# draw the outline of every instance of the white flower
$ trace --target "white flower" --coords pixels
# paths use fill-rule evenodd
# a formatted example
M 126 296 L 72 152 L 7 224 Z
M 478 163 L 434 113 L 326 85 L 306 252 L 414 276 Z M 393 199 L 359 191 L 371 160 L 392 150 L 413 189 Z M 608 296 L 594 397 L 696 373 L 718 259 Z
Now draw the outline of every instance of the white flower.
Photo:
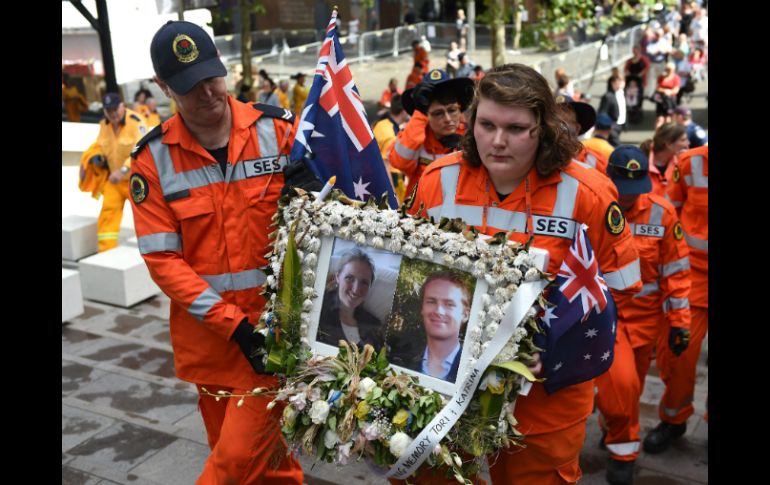
M 480 339 L 482 332 L 482 330 L 478 327 L 474 327 L 469 331 L 468 336 L 471 340 L 475 341 Z
M 525 275 L 525 281 L 536 281 L 540 279 L 539 271 L 535 268 L 534 267 L 532 268 L 528 269 Z
M 477 359 L 480 354 L 481 350 L 481 346 L 478 342 L 474 342 L 472 346 L 471 347 L 471 355 Z
M 315 280 L 315 272 L 309 269 L 306 269 L 302 274 L 302 278 L 304 283 L 308 285 L 314 284 Z
M 484 307 L 488 307 L 491 303 L 492 301 L 491 297 L 487 294 L 483 294 L 482 297 L 482 303 Z
M 276 279 L 274 275 L 268 275 L 266 279 L 266 282 L 267 286 L 271 287 L 275 287 L 276 283 Z
M 413 439 L 406 434 L 402 432 L 398 432 L 390 437 L 390 451 L 396 458 L 400 457 L 411 443 Z
M 515 266 L 528 266 L 531 264 L 531 260 L 528 253 L 523 251 L 520 251 L 514 259 L 513 264 Z
M 380 249 L 384 248 L 384 242 L 383 238 L 379 236 L 375 236 L 372 240 L 372 246 L 378 249 Z
M 307 299 L 303 301 L 303 310 L 308 311 L 312 310 L 313 304 L 312 300 L 308 299 Z
M 531 318 L 529 319 L 536 317 L 538 313 L 538 310 L 534 307 L 530 307 L 526 314 L 525 318 Z
M 433 251 L 430 247 L 425 247 L 421 249 L 420 248 L 419 253 L 420 255 L 427 259 L 432 259 L 433 255 Z
M 348 460 L 350 456 L 350 452 L 353 442 L 351 441 L 347 443 L 338 447 L 337 462 L 343 465 L 346 465 Z
M 394 239 L 398 239 L 400 240 L 404 238 L 404 231 L 399 227 L 397 227 L 391 230 L 391 238 Z
M 326 401 L 322 400 L 316 400 L 313 404 L 309 412 L 309 416 L 314 424 L 322 424 L 325 422 L 330 410 L 330 405 Z
M 418 247 L 422 246 L 424 242 L 424 237 L 422 234 L 415 232 L 409 237 L 409 242 L 415 246 Z
M 470 259 L 466 256 L 461 256 L 461 257 L 457 259 L 456 263 L 458 267 L 462 269 L 466 269 L 470 267 L 471 263 Z
M 496 371 L 492 370 L 487 372 L 481 383 L 479 385 L 479 390 L 484 391 L 489 387 L 490 387 L 496 390 L 500 389 L 504 383 L 499 374 Z
M 485 329 L 486 332 L 489 339 L 490 339 L 495 335 L 498 330 L 499 326 L 497 323 L 490 323 Z
M 308 253 L 305 258 L 304 260 L 304 264 L 311 267 L 315 267 L 317 263 L 317 257 L 315 253 Z
M 477 314 L 479 321 L 480 322 L 484 322 L 485 319 L 487 315 L 485 311 L 481 310 L 483 311 L 479 311 Z
M 319 230 L 319 229 L 317 225 L 310 225 L 310 226 L 308 229 L 308 235 L 312 237 L 314 237 L 318 236 Z
M 402 249 L 403 253 L 410 257 L 414 257 L 417 253 L 417 248 L 413 245 L 409 243 L 403 245 Z
M 304 324 L 301 324 L 300 327 L 300 335 L 306 337 L 308 332 L 308 325 Z
M 445 265 L 450 266 L 455 263 L 455 258 L 450 254 L 443 254 L 441 258 L 442 261 Z
M 301 411 L 305 408 L 306 404 L 306 393 L 302 392 L 289 397 L 289 401 L 296 410 Z
M 339 438 L 337 434 L 332 429 L 328 429 L 324 435 L 324 444 L 327 449 L 333 448 L 339 442 Z
M 440 444 L 437 444 L 434 448 L 432 452 L 433 456 L 437 456 L 441 453 L 442 449 Z
M 344 238 L 350 238 L 351 234 L 351 231 L 350 226 L 344 226 L 346 227 L 341 227 L 339 230 L 339 235 L 343 237 Z
M 342 219 L 340 215 L 335 213 L 328 218 L 328 223 L 333 226 L 338 226 L 342 223 Z
M 481 345 L 481 351 L 482 353 L 486 351 L 489 346 L 491 342 L 489 341 L 485 342 Z
M 362 433 L 366 439 L 366 440 L 371 441 L 378 439 L 381 435 L 379 426 L 374 423 L 366 423 L 362 429 Z
M 527 329 L 521 326 L 520 326 L 515 329 L 514 333 L 514 337 L 517 342 L 526 337 L 527 333 Z
M 303 288 L 303 296 L 306 298 L 312 298 L 316 296 L 315 294 L 315 290 L 312 286 L 307 286 Z
M 363 233 L 358 232 L 353 238 L 354 242 L 359 245 L 365 245 L 366 243 L 366 237 L 364 233 Z
M 314 387 L 307 393 L 308 397 L 308 398 L 311 402 L 315 402 L 319 400 L 321 396 L 321 392 L 319 388 L 318 387 Z
M 400 252 L 400 250 L 402 246 L 401 240 L 399 239 L 391 239 L 390 242 L 389 246 L 391 251 L 396 252 Z
M 492 274 L 486 273 L 488 274 L 484 274 L 484 277 L 487 283 L 492 287 L 496 286 L 497 284 L 497 278 Z
M 321 233 L 324 235 L 328 236 L 332 234 L 333 230 L 332 226 L 328 223 L 325 222 L 321 224 L 320 229 Z
M 503 315 L 502 311 L 499 305 L 493 305 L 489 308 L 488 312 L 489 318 L 493 320 L 493 321 L 497 321 L 501 319 Z
M 377 385 L 375 381 L 368 377 L 366 377 L 359 382 L 357 396 L 361 399 L 365 399 L 369 391 L 373 389 Z

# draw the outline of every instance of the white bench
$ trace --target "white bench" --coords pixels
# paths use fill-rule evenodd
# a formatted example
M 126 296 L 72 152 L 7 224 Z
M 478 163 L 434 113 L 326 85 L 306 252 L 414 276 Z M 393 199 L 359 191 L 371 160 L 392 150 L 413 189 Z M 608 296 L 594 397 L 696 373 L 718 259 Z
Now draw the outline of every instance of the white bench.
M 123 246 L 119 246 L 113 249 L 85 258 L 79 261 L 84 298 L 124 307 L 129 307 L 161 292 L 157 285 L 152 281 L 145 263 L 137 248 Z
M 62 268 L 62 323 L 66 322 L 84 313 L 83 297 L 80 280 L 79 272 L 77 271 Z
M 62 218 L 62 259 L 75 261 L 98 252 L 97 222 L 97 218 L 74 215 L 70 215 Z

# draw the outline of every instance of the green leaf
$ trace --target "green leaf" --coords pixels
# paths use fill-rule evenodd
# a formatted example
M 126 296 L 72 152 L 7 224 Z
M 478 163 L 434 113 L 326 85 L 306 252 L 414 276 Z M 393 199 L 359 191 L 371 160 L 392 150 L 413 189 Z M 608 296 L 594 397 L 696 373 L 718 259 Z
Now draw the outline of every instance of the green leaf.
M 524 376 L 527 380 L 532 381 L 539 381 L 526 366 L 522 362 L 518 361 L 509 361 L 499 364 L 493 364 L 492 366 L 501 368 L 509 370 L 517 374 Z
M 393 401 L 395 401 L 398 393 L 396 389 L 392 389 L 389 393 L 387 397 L 388 397 L 388 400 Z
M 382 395 L 382 388 L 378 387 L 375 387 L 372 392 L 372 399 L 379 399 Z
M 388 363 L 386 350 L 386 346 L 384 344 L 378 354 L 376 366 L 378 371 L 381 371 L 387 368 L 389 363 Z
M 482 416 L 485 418 L 495 418 L 499 416 L 504 402 L 504 394 L 493 394 L 489 389 L 483 391 L 479 399 L 482 410 Z
M 297 362 L 297 358 L 295 354 L 291 353 L 289 353 L 286 359 L 286 374 L 288 375 L 292 375 Z
M 329 429 L 334 430 L 336 429 L 337 420 L 336 415 L 332 415 L 328 418 L 327 423 Z
M 302 289 L 301 266 L 297 250 L 295 238 L 298 220 L 292 226 L 289 232 L 287 246 L 284 257 L 279 294 L 279 299 L 281 303 L 279 310 L 280 318 L 281 323 L 285 325 L 289 320 L 290 313 L 296 313 L 301 311 L 302 299 Z
M 283 372 L 284 368 L 284 360 L 285 354 L 284 350 L 279 347 L 274 347 L 270 352 L 264 369 L 268 372 Z
M 308 426 L 310 424 L 311 420 L 312 419 L 308 416 L 310 415 L 303 414 L 301 417 L 301 421 L 304 426 Z

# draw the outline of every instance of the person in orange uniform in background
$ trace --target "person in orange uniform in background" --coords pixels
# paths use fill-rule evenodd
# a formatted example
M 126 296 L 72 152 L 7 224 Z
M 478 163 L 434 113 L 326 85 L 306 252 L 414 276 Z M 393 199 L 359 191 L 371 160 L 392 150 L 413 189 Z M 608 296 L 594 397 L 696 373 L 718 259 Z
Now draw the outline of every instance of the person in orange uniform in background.
M 608 160 L 615 147 L 609 143 L 608 139 L 612 126 L 613 120 L 605 113 L 600 113 L 597 116 L 592 137 L 581 141 L 586 148 L 598 153 L 606 160 Z
M 422 64 L 418 63 L 415 63 L 405 83 L 405 89 L 410 89 L 415 87 L 421 82 L 423 77 L 422 68 Z
M 573 135 L 577 137 L 584 134 L 594 126 L 597 116 L 595 109 L 588 103 L 577 101 L 565 95 L 556 95 L 555 100 L 561 117 L 565 122 Z M 579 161 L 584 163 L 596 169 L 605 176 L 606 172 L 607 162 L 607 157 L 600 152 L 581 143 L 582 148 L 574 158 Z
M 421 44 L 420 40 L 413 40 L 411 44 L 413 51 L 413 60 L 415 64 L 418 63 L 422 66 L 422 75 L 429 73 L 429 56 L 427 51 Z
M 93 172 L 96 178 L 104 181 L 102 185 L 91 190 L 96 197 L 100 192 L 104 197 L 102 208 L 98 218 L 97 227 L 99 252 L 117 247 L 120 227 L 124 206 L 129 194 L 128 174 L 131 164 L 131 152 L 135 145 L 147 132 L 146 124 L 139 114 L 126 108 L 118 93 L 108 93 L 102 98 L 105 118 L 100 123 L 100 130 L 95 143 L 99 148 L 98 152 L 85 151 L 80 167 L 88 167 L 87 172 Z M 81 170 L 81 181 L 82 183 L 87 171 Z M 99 175 L 103 172 L 103 178 Z
M 199 404 L 211 451 L 197 484 L 302 484 L 304 475 L 296 458 L 286 454 L 286 445 L 278 426 L 282 408 L 265 409 L 270 397 L 248 397 L 240 408 L 236 399 L 217 399 L 204 393 L 203 388 L 214 394 L 221 390 L 240 394 L 258 387 L 275 388 L 278 379 L 263 372 L 264 336 L 253 330 L 265 303 L 260 290 L 267 276 L 260 270 L 267 264 L 268 230 L 284 183 L 290 184 L 282 170 L 286 165 L 294 135 L 291 120 L 283 120 L 284 110 L 273 106 L 244 104 L 228 95 L 224 77 L 227 72 L 209 35 L 200 26 L 184 21 L 169 21 L 156 32 L 150 47 L 157 85 L 177 103 L 178 113 L 144 137 L 136 147 L 130 182 L 138 246 L 154 281 L 170 299 L 170 330 L 177 378 L 196 384 L 199 390 Z M 306 185 L 309 190 L 319 190 L 322 185 L 316 178 L 314 186 Z
M 406 196 L 410 197 L 426 167 L 436 159 L 459 148 L 461 136 L 466 132 L 463 114 L 473 100 L 474 82 L 468 78 L 450 78 L 444 70 L 434 69 L 425 75 L 421 83 L 416 87 L 405 91 L 402 98 L 404 109 L 412 116 L 404 129 L 398 133 L 396 142 L 391 149 L 388 157 L 391 166 L 402 171 L 407 178 Z
M 652 139 L 645 140 L 640 146 L 641 150 L 647 154 L 650 164 L 650 175 L 652 179 L 654 193 L 660 196 L 665 196 L 670 182 L 679 183 L 681 176 L 678 155 L 688 149 L 689 145 L 685 127 L 676 123 L 666 123 L 657 128 Z
M 667 449 L 671 442 L 685 433 L 688 418 L 694 413 L 693 402 L 697 364 L 703 339 L 708 330 L 708 146 L 706 145 L 682 153 L 680 165 L 681 177 L 677 182 L 669 184 L 668 195 L 679 211 L 685 241 L 690 251 L 691 275 L 692 288 L 689 296 L 692 315 L 690 344 L 686 351 L 678 357 L 659 344 L 657 356 L 657 365 L 660 370 L 660 375 L 666 387 L 659 406 L 660 423 L 648 433 L 643 442 L 644 450 L 648 453 L 659 453 Z
M 381 113 L 385 113 L 391 106 L 391 101 L 394 95 L 402 95 L 402 90 L 398 88 L 398 83 L 396 78 L 391 78 L 386 89 L 384 90 L 378 103 Z
M 549 251 L 547 272 L 556 273 L 570 247 L 577 226 L 584 223 L 600 269 L 616 301 L 620 303 L 641 289 L 638 256 L 615 199 L 616 193 L 610 181 L 595 170 L 571 161 L 581 146 L 559 117 L 553 96 L 546 80 L 532 68 L 521 64 L 508 64 L 491 69 L 479 83 L 478 94 L 470 111 L 470 129 L 463 138 L 463 150 L 440 159 L 425 169 L 409 212 L 415 213 L 423 204 L 427 213 L 435 219 L 460 217 L 484 234 L 492 235 L 500 231 L 513 231 L 511 239 L 523 244 L 534 234 L 533 246 Z M 489 459 L 491 476 L 494 484 L 539 485 L 574 483 L 582 476 L 578 461 L 585 435 L 586 421 L 593 408 L 593 380 L 563 387 L 551 395 L 547 395 L 542 383 L 534 383 L 528 395 L 518 397 L 514 413 L 519 429 L 526 437 L 526 447 L 503 451 Z M 536 222 L 556 219 L 569 221 L 565 230 Z M 427 473 L 414 483 L 434 483 L 438 478 Z
M 652 183 L 648 173 L 648 159 L 640 149 L 632 145 L 620 145 L 610 155 L 607 173 L 617 188 L 619 195 L 618 200 L 633 234 L 634 244 L 639 254 L 643 287 L 641 292 L 619 306 L 614 360 L 608 372 L 595 379 L 598 389 L 596 401 L 599 410 L 603 438 L 602 445 L 608 449 L 610 457 L 606 478 L 611 485 L 629 485 L 633 483 L 634 463 L 639 454 L 640 443 L 639 404 L 654 347 L 660 335 L 666 337 L 666 344 L 677 357 L 688 347 L 690 316 L 688 297 L 690 288 L 689 253 L 674 206 L 666 199 L 651 193 Z
M 69 74 L 62 74 L 62 101 L 63 101 L 68 120 L 71 122 L 80 122 L 81 117 L 80 113 L 87 110 L 88 106 L 85 97 L 83 96 L 75 85 L 71 84 L 71 80 Z

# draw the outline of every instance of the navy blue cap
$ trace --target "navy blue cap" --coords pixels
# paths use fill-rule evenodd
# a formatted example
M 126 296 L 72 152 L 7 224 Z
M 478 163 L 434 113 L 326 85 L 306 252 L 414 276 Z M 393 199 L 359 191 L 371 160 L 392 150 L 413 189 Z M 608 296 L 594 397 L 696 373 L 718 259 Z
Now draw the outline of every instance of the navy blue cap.
M 593 127 L 596 121 L 597 116 L 594 108 L 590 104 L 573 100 L 570 96 L 564 95 L 558 95 L 555 99 L 556 104 L 567 104 L 573 108 L 576 114 L 576 118 L 581 127 L 578 135 L 582 135 Z
M 157 76 L 175 92 L 179 94 L 186 94 L 199 82 L 205 79 L 226 76 L 227 72 L 218 55 L 217 49 L 211 37 L 198 25 L 184 21 L 169 21 L 154 34 L 150 48 L 153 67 Z
M 450 91 L 456 93 L 460 104 L 462 112 L 466 110 L 473 100 L 475 84 L 473 80 L 467 77 L 463 77 L 451 78 L 444 70 L 438 69 L 433 69 L 424 75 L 420 85 L 427 84 L 435 85 L 433 93 L 434 98 L 438 92 Z M 415 107 L 412 95 L 414 88 L 411 88 L 404 91 L 402 95 L 402 101 L 404 109 L 411 115 L 414 111 Z
M 613 120 L 608 114 L 604 113 L 600 113 L 596 118 L 595 127 L 596 129 L 605 130 L 611 129 L 613 124 Z
M 620 195 L 631 195 L 649 193 L 652 189 L 652 182 L 648 173 L 649 167 L 648 157 L 641 149 L 634 145 L 619 145 L 611 154 L 608 161 L 607 173 L 616 186 Z
M 119 94 L 112 92 L 104 94 L 106 95 L 103 98 L 103 109 L 114 109 L 118 107 L 122 101 L 122 100 Z

